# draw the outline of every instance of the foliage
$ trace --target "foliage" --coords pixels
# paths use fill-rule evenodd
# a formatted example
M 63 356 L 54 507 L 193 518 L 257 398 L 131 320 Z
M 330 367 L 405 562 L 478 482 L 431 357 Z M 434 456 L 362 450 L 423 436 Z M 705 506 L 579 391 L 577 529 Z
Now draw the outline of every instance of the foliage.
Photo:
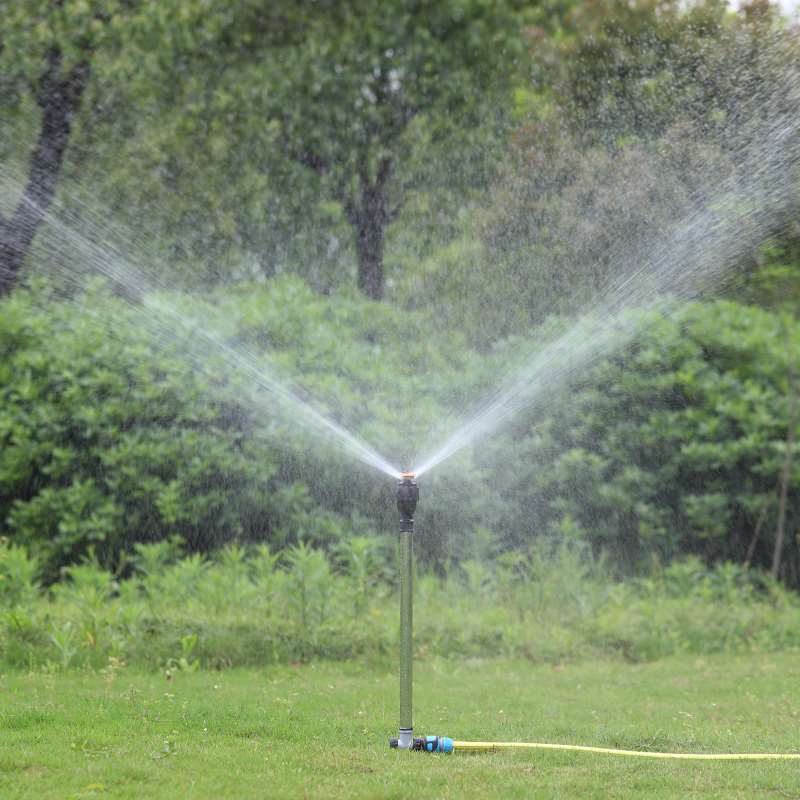
M 580 4 L 569 16 L 566 35 L 543 40 L 534 79 L 521 101 L 517 125 L 482 215 L 473 221 L 483 246 L 464 236 L 459 259 L 446 252 L 420 276 L 429 294 L 460 298 L 455 308 L 442 307 L 452 325 L 478 318 L 477 342 L 525 330 L 554 313 L 574 314 L 603 299 L 627 278 L 648 267 L 665 247 L 672 254 L 690 237 L 684 230 L 702 213 L 716 215 L 706 231 L 728 224 L 733 231 L 746 230 L 753 211 L 724 201 L 734 185 L 745 196 L 753 194 L 766 229 L 725 259 L 730 283 L 761 266 L 763 240 L 773 237 L 780 243 L 794 236 L 798 204 L 795 136 L 773 137 L 797 116 L 797 35 L 772 12 L 731 14 L 722 3 L 707 3 L 613 2 Z M 759 170 L 776 158 L 782 164 L 762 187 L 757 181 Z M 686 251 L 685 258 L 702 258 L 703 241 Z
M 18 292 L 3 303 L 0 328 L 0 522 L 15 544 L 27 543 L 41 561 L 47 579 L 92 551 L 103 565 L 117 567 L 136 544 L 180 535 L 192 550 L 209 550 L 235 538 L 265 540 L 280 546 L 299 540 L 332 548 L 348 534 L 371 531 L 362 515 L 386 489 L 386 480 L 371 471 L 359 471 L 334 444 L 321 443 L 303 428 L 302 411 L 257 388 L 249 369 L 265 369 L 287 381 L 294 374 L 303 374 L 302 390 L 320 399 L 322 406 L 386 452 L 400 452 L 423 433 L 427 419 L 439 416 L 450 393 L 468 391 L 469 379 L 477 382 L 482 364 L 464 348 L 457 355 L 423 337 L 413 343 L 395 335 L 409 326 L 409 317 L 379 305 L 345 297 L 331 304 L 294 280 L 282 280 L 263 288 L 220 295 L 217 304 L 179 295 L 152 300 L 152 307 L 131 305 L 99 288 L 67 301 L 46 286 Z M 246 369 L 208 351 L 209 334 L 262 358 Z M 396 420 L 414 404 L 418 415 L 400 427 Z M 419 363 L 426 365 L 426 375 L 417 374 Z M 429 384 L 427 370 L 439 378 Z
M 292 495 L 288 486 L 277 492 L 268 489 L 275 468 L 268 459 L 257 464 L 235 420 L 225 418 L 226 408 L 208 393 L 208 383 L 200 373 L 187 374 L 187 365 L 168 349 L 158 351 L 121 300 L 101 310 L 101 295 L 87 296 L 84 301 L 94 305 L 98 315 L 85 314 L 66 303 L 37 306 L 32 296 L 20 293 L 5 303 L 0 328 L 2 414 L 0 470 L 0 513 L 14 542 L 27 544 L 36 551 L 50 580 L 60 567 L 91 551 L 106 565 L 118 564 L 122 552 L 138 541 L 149 541 L 179 534 L 196 550 L 246 533 L 243 519 L 290 517 L 307 501 Z M 236 507 L 229 502 L 230 493 L 242 492 Z M 50 343 L 47 352 L 41 349 L 42 341 Z
M 458 203 L 465 189 L 484 189 L 500 145 L 498 119 L 506 116 L 507 100 L 525 54 L 523 21 L 534 12 L 519 13 L 520 2 L 460 0 L 446 4 L 398 0 L 389 4 L 310 2 L 293 3 L 157 2 L 138 2 L 124 26 L 124 46 L 100 60 L 74 143 L 66 201 L 75 216 L 108 206 L 132 231 L 144 227 L 172 255 L 168 268 L 175 282 L 194 285 L 296 272 L 320 290 L 352 285 L 360 271 L 354 262 L 365 257 L 367 228 L 381 237 L 411 192 L 438 193 Z
M 274 91 L 266 104 L 278 124 L 288 156 L 320 173 L 353 230 L 358 261 L 358 286 L 374 299 L 384 296 L 383 256 L 385 228 L 398 217 L 404 201 L 403 168 L 410 159 L 415 138 L 408 133 L 414 124 L 424 126 L 438 138 L 463 139 L 463 128 L 480 128 L 481 119 L 495 102 L 497 108 L 507 107 L 499 87 L 509 88 L 508 74 L 523 51 L 522 20 L 513 2 L 482 3 L 465 0 L 443 4 L 399 1 L 387 4 L 353 3 L 312 20 L 304 44 L 283 54 Z
M 580 387 L 554 404 L 543 419 L 535 419 L 529 437 L 519 436 L 531 422 L 519 422 L 515 446 L 506 439 L 499 442 L 487 469 L 498 471 L 497 483 L 512 502 L 519 497 L 519 517 L 508 528 L 515 533 L 532 529 L 543 535 L 562 536 L 567 522 L 599 552 L 605 552 L 620 571 L 634 570 L 655 557 L 667 563 L 679 554 L 695 553 L 708 561 L 729 560 L 770 565 L 774 543 L 777 495 L 794 391 L 790 365 L 800 351 L 800 327 L 767 312 L 730 302 L 690 305 L 671 319 L 656 314 L 640 315 L 636 340 L 584 375 Z M 782 574 L 795 586 L 800 579 L 798 542 L 792 541 Z M 796 529 L 800 475 L 796 465 L 790 477 L 791 529 Z
M 476 336 L 479 345 L 541 319 L 543 310 L 573 310 L 584 296 L 570 297 L 577 284 L 588 292 L 613 268 L 614 243 L 639 241 L 642 225 L 660 228 L 671 221 L 670 211 L 700 179 L 695 166 L 710 152 L 697 152 L 695 137 L 728 151 L 761 130 L 740 112 L 762 95 L 779 105 L 788 83 L 779 73 L 785 60 L 793 61 L 794 34 L 762 3 L 751 3 L 738 15 L 719 3 L 636 2 L 542 3 L 394 0 L 390 3 L 222 2 L 163 0 L 46 3 L 30 0 L 9 5 L 1 17 L 0 153 L 5 173 L 30 154 L 20 143 L 33 142 L 40 121 L 33 90 L 50 47 L 64 52 L 64 71 L 84 58 L 91 74 L 75 117 L 60 198 L 72 222 L 107 238 L 109 217 L 135 233 L 127 238 L 162 254 L 160 268 L 169 285 L 206 285 L 293 272 L 324 293 L 355 283 L 357 254 L 352 219 L 400 215 L 386 230 L 387 291 L 392 299 L 416 307 L 422 304 Z M 642 181 L 624 214 L 610 199 L 623 189 L 618 176 Z M 40 243 L 28 265 L 38 271 L 64 253 Z M 673 152 L 668 177 L 653 153 L 663 138 Z M 4 187 L 0 212 L 22 191 L 23 179 Z M 588 225 L 577 223 L 593 195 L 601 193 Z M 381 164 L 387 159 L 386 185 L 376 194 Z
M 55 3 L 30 0 L 23 3 L 1 4 L 3 24 L 0 34 L 0 106 L 11 113 L 0 124 L 0 156 L 12 162 L 10 168 L 3 164 L 4 197 L 0 205 L 0 294 L 7 294 L 18 281 L 32 250 L 32 244 L 52 204 L 73 130 L 75 116 L 80 109 L 101 52 L 114 49 L 123 41 L 129 3 L 110 0 L 103 2 L 64 0 Z M 25 161 L 25 167 L 20 170 L 15 161 Z
M 492 190 L 490 206 L 477 223 L 480 238 L 465 236 L 426 262 L 427 269 L 419 278 L 424 287 L 423 294 L 438 297 L 459 296 L 459 304 L 441 309 L 447 322 L 455 327 L 468 326 L 473 343 L 481 347 L 511 334 L 525 334 L 554 314 L 573 316 L 607 299 L 613 288 L 646 268 L 666 237 L 705 205 L 716 189 L 731 173 L 734 166 L 712 142 L 702 138 L 691 125 L 676 123 L 656 141 L 630 137 L 622 148 L 586 147 L 564 131 L 559 123 L 533 122 L 521 128 Z
M 164 340 L 154 312 L 113 299 L 100 288 L 75 302 L 57 301 L 42 288 L 5 300 L 1 317 L 0 503 L 6 536 L 33 551 L 48 582 L 64 567 L 92 554 L 107 568 L 126 570 L 125 553 L 144 573 L 176 557 L 169 536 L 181 536 L 191 551 L 207 551 L 232 540 L 265 542 L 276 550 L 300 541 L 354 558 L 355 606 L 368 587 L 371 568 L 348 538 L 395 528 L 387 481 L 297 425 L 297 408 L 282 407 L 271 395 L 253 391 L 244 374 L 205 352 L 196 354 L 179 330 Z M 769 566 L 774 539 L 776 486 L 782 466 L 791 404 L 789 361 L 798 348 L 796 323 L 736 303 L 690 305 L 675 317 L 631 314 L 637 340 L 585 373 L 579 386 L 535 416 L 519 417 L 510 433 L 483 445 L 479 464 L 463 453 L 452 466 L 426 479 L 424 489 L 436 502 L 420 504 L 420 555 L 439 564 L 493 556 L 539 537 L 584 539 L 625 573 L 657 554 L 665 563 L 686 554 Z M 445 345 L 429 334 L 422 316 L 417 317 L 420 336 L 396 337 L 395 330 L 412 331 L 409 317 L 353 297 L 323 300 L 295 281 L 281 280 L 254 291 L 221 294 L 215 308 L 190 301 L 196 318 L 250 353 L 265 353 L 260 364 L 287 379 L 301 373 L 302 388 L 383 453 L 402 453 L 399 464 L 413 461 L 409 443 L 429 441 L 429 421 L 478 394 L 517 349 L 512 339 L 503 350 L 481 357 L 451 336 Z M 783 575 L 791 585 L 800 582 L 797 541 L 789 537 Z M 800 479 L 795 467 L 790 477 L 789 530 L 795 525 Z M 162 541 L 163 552 L 141 550 L 136 544 Z M 489 544 L 481 544 L 481 528 L 491 531 Z
M 796 54 L 796 34 L 759 2 L 736 15 L 720 3 L 622 2 L 528 4 L 480 1 L 367 3 L 146 0 L 137 2 L 4 3 L 0 32 L 0 150 L 3 184 L 0 212 L 39 205 L 21 199 L 13 169 L 41 124 L 35 90 L 46 66 L 66 79 L 74 69 L 86 98 L 76 116 L 61 204 L 31 260 L 32 272 L 56 270 L 60 279 L 19 292 L 0 306 L 0 533 L 12 543 L 3 550 L 0 593 L 25 606 L 34 575 L 47 586 L 66 574 L 77 586 L 85 558 L 120 577 L 177 564 L 170 586 L 188 598 L 197 579 L 221 596 L 202 557 L 177 561 L 178 539 L 197 555 L 232 542 L 263 544 L 258 581 L 268 595 L 294 585 L 294 604 L 283 609 L 313 653 L 330 618 L 331 580 L 345 562 L 351 587 L 350 618 L 363 616 L 370 592 L 387 579 L 367 542 L 395 525 L 387 482 L 297 427 L 294 412 L 248 383 L 241 370 L 205 352 L 209 334 L 249 355 L 244 371 L 274 374 L 403 466 L 431 444 L 431 426 L 466 408 L 563 322 L 550 315 L 573 313 L 642 264 L 681 218 L 714 198 L 715 188 L 762 153 L 751 146 L 774 121 L 746 109 L 793 109 L 792 83 L 780 79 Z M 722 302 L 690 306 L 675 321 L 633 314 L 641 339 L 583 376 L 567 398 L 516 422 L 510 436 L 500 437 L 425 479 L 418 553 L 441 572 L 461 563 L 477 588 L 485 559 L 514 559 L 534 539 L 579 541 L 621 573 L 644 569 L 654 553 L 664 565 L 687 555 L 767 566 L 775 553 L 776 487 L 787 464 L 788 540 L 781 576 L 799 586 L 797 465 L 792 463 L 792 359 L 796 358 L 797 234 L 792 196 L 778 214 L 761 207 L 777 237 L 769 249 L 738 253 L 731 267 L 751 270 L 737 295 L 772 312 Z M 108 216 L 127 225 L 144 250 L 166 249 L 150 270 L 162 292 L 142 297 L 135 276 L 127 285 L 76 290 L 73 284 L 117 247 Z M 341 289 L 353 283 L 355 248 L 345 241 L 369 211 L 388 224 L 390 294 L 396 305 L 370 303 Z M 88 583 L 80 600 L 93 615 L 117 589 Z M 226 550 L 236 589 L 247 591 L 240 552 Z M 66 251 L 85 235 L 104 244 L 90 258 Z M 72 628 L 47 629 L 71 663 Z M 276 553 L 295 546 L 291 570 L 276 569 Z M 191 664 L 195 646 L 188 640 L 169 657 Z M 227 282 L 227 291 L 164 291 Z
M 9 544 L 6 539 L 0 539 L 0 596 L 3 600 L 3 605 L 25 607 L 37 597 L 39 589 L 38 577 L 39 567 L 36 559 L 30 556 L 24 547 Z
M 751 131 L 743 130 L 742 112 L 749 100 L 788 88 L 774 85 L 782 65 L 793 58 L 797 40 L 787 29 L 774 6 L 759 2 L 743 5 L 741 14 L 731 14 L 726 5 L 713 0 L 685 5 L 675 0 L 637 0 L 633 2 L 613 0 L 577 5 L 568 21 L 569 34 L 551 43 L 559 52 L 548 71 L 546 61 L 537 74 L 545 90 L 550 90 L 568 116 L 568 126 L 584 141 L 613 145 L 629 135 L 657 139 L 681 118 L 695 122 L 727 143 Z
M 0 665 L 60 670 L 76 666 L 102 667 L 110 661 L 166 670 L 167 677 L 200 669 L 327 659 L 386 658 L 397 650 L 397 586 L 386 549 L 376 540 L 362 539 L 334 559 L 303 542 L 281 551 L 228 545 L 209 560 L 196 553 L 177 560 L 165 559 L 159 543 L 139 545 L 139 569 L 122 581 L 92 561 L 67 569 L 64 580 L 43 592 L 33 578 L 16 578 L 16 593 L 0 593 Z M 613 581 L 604 562 L 593 558 L 590 548 L 578 542 L 508 552 L 494 562 L 470 560 L 439 575 L 421 568 L 417 573 L 415 646 L 419 657 L 493 657 L 503 655 L 556 663 L 600 656 L 645 661 L 676 654 L 784 650 L 800 647 L 797 625 L 798 597 L 764 574 L 730 563 L 708 568 L 697 557 L 652 570 L 648 576 L 625 582 Z M 19 563 L 28 558 L 22 547 L 10 553 Z M 370 562 L 373 578 L 363 576 L 364 559 Z M 35 576 L 35 562 L 28 561 L 28 575 Z

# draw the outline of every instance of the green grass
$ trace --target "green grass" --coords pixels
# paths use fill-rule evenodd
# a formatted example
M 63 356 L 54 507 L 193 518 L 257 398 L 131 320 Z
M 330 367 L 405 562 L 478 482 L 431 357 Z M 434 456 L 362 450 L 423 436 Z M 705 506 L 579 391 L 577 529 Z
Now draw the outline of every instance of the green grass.
M 348 797 L 509 798 L 800 797 L 800 762 L 722 763 L 665 762 L 561 752 L 433 755 L 390 751 L 385 741 L 396 729 L 397 678 L 391 671 L 348 663 L 219 672 L 179 673 L 169 682 L 162 673 L 145 674 L 124 668 L 102 672 L 7 674 L 0 677 L 0 796 L 4 798 Z M 790 653 L 734 657 L 673 658 L 638 666 L 611 662 L 555 667 L 508 661 L 417 663 L 415 692 L 417 733 L 439 733 L 463 739 L 538 740 L 679 751 L 800 751 L 800 658 Z

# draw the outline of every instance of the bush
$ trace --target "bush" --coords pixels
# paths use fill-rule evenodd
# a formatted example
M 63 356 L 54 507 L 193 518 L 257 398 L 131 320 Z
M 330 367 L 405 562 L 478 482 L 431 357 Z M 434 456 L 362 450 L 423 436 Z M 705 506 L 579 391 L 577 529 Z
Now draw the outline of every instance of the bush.
M 649 568 L 654 558 L 664 564 L 687 555 L 697 555 L 707 564 L 724 561 L 743 563 L 750 552 L 751 563 L 770 568 L 774 549 L 779 487 L 784 463 L 793 391 L 790 364 L 800 350 L 800 325 L 759 309 L 731 302 L 689 304 L 670 319 L 654 313 L 632 315 L 638 335 L 635 340 L 585 371 L 578 386 L 557 396 L 540 417 L 520 418 L 512 427 L 513 439 L 501 436 L 483 453 L 488 474 L 493 474 L 506 502 L 509 545 L 519 545 L 529 530 L 558 539 L 583 538 L 621 574 L 632 574 Z M 796 530 L 800 508 L 800 461 L 795 457 L 788 488 L 788 530 Z M 792 585 L 800 585 L 800 548 L 795 540 L 786 543 L 781 576 Z
M 405 465 L 440 438 L 429 433 L 451 408 L 467 408 L 514 363 L 531 356 L 529 343 L 511 338 L 491 354 L 477 354 L 458 338 L 438 339 L 421 315 L 403 315 L 380 304 L 348 297 L 320 298 L 296 280 L 285 279 L 246 292 L 238 288 L 207 303 L 184 296 L 148 298 L 145 307 L 130 305 L 98 287 L 70 302 L 41 286 L 3 300 L 0 316 L 0 526 L 12 543 L 27 546 L 46 584 L 85 556 L 121 575 L 143 562 L 136 545 L 180 537 L 190 552 L 208 553 L 229 543 L 263 542 L 276 551 L 301 543 L 333 554 L 345 551 L 351 538 L 393 532 L 396 520 L 390 480 L 310 432 L 296 409 L 252 385 L 253 369 L 268 377 L 302 374 L 304 392 L 341 424 Z M 478 442 L 475 461 L 467 450 L 424 478 L 417 539 L 422 560 L 442 571 L 449 564 L 528 548 L 532 540 L 583 541 L 618 574 L 629 574 L 694 553 L 708 563 L 726 560 L 769 567 L 774 549 L 777 486 L 784 462 L 791 403 L 790 359 L 800 348 L 798 323 L 739 303 L 686 304 L 672 317 L 632 311 L 624 325 L 639 333 L 608 358 L 588 363 L 575 386 L 551 386 L 550 401 L 512 420 L 506 431 Z M 800 585 L 800 544 L 789 535 L 781 575 L 790 585 Z M 795 529 L 800 498 L 800 460 L 795 458 L 788 494 L 788 531 Z M 224 346 L 216 349 L 199 332 L 200 320 Z M 226 364 L 227 346 L 236 346 L 245 363 Z
M 58 669 L 128 664 L 171 672 L 323 659 L 393 658 L 398 648 L 398 595 L 383 542 L 364 538 L 350 551 L 329 560 L 322 551 L 303 544 L 279 552 L 229 545 L 209 560 L 196 554 L 177 559 L 154 544 L 138 546 L 136 574 L 121 581 L 92 561 L 70 568 L 62 582 L 43 592 L 30 577 L 21 601 L 3 593 L 0 633 L 0 666 Z M 595 657 L 649 660 L 673 654 L 790 649 L 800 647 L 799 598 L 761 573 L 726 564 L 710 569 L 696 559 L 679 562 L 643 578 L 616 583 L 585 546 L 577 544 L 508 553 L 494 564 L 469 560 L 443 576 L 418 569 L 415 604 L 415 645 L 417 657 L 516 657 L 551 663 Z M 362 563 L 370 563 L 373 579 L 365 579 Z M 21 559 L 22 548 L 14 548 L 14 558 Z
M 476 358 L 455 343 L 455 358 L 422 337 L 398 337 L 397 331 L 408 329 L 409 319 L 376 303 L 342 298 L 333 304 L 314 294 L 298 280 L 287 279 L 250 291 L 239 290 L 207 302 L 181 295 L 144 298 L 144 305 L 128 304 L 99 286 L 69 301 L 42 285 L 3 300 L 0 316 L 0 523 L 15 543 L 25 544 L 40 562 L 47 581 L 91 551 L 103 566 L 116 569 L 133 545 L 179 535 L 192 551 L 208 551 L 233 540 L 262 540 L 282 547 L 300 539 L 330 548 L 352 533 L 370 534 L 374 528 L 360 515 L 386 487 L 386 478 L 356 464 L 341 451 L 341 442 L 319 441 L 308 429 L 308 419 L 296 406 L 282 405 L 276 395 L 258 388 L 277 376 L 289 386 L 286 374 L 302 372 L 304 384 L 296 393 L 314 395 L 323 411 L 349 425 L 389 453 L 402 451 L 403 436 L 418 436 L 427 419 L 443 414 L 436 400 L 473 369 Z M 417 363 L 425 363 L 425 378 L 434 377 L 432 391 L 421 393 Z M 413 399 L 420 416 L 405 414 Z

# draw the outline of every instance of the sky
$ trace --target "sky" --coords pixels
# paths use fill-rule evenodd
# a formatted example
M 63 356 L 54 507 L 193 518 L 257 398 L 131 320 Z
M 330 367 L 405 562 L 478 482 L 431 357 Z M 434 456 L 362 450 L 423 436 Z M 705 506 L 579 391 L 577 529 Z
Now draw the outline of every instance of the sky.
M 800 8 L 800 0 L 771 0 L 773 3 L 778 5 L 784 13 L 790 16 L 797 16 L 798 9 Z M 728 3 L 734 7 L 740 7 L 744 2 L 733 0 L 735 1 Z

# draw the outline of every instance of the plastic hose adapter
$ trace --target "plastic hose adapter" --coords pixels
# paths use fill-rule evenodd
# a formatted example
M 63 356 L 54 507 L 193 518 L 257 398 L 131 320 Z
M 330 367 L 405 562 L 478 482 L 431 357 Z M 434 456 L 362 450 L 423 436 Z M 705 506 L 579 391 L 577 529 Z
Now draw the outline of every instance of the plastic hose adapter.
M 414 749 L 420 749 L 429 752 L 438 752 L 449 753 L 453 751 L 453 739 L 449 737 L 437 736 L 427 736 L 423 738 L 416 739 Z M 419 747 L 416 746 L 419 742 Z
M 449 753 L 453 752 L 453 741 L 450 737 L 436 736 L 428 736 L 424 737 L 418 737 L 414 739 L 410 749 L 417 751 Z M 398 739 L 392 738 L 390 741 L 390 747 L 394 748 L 398 748 Z

